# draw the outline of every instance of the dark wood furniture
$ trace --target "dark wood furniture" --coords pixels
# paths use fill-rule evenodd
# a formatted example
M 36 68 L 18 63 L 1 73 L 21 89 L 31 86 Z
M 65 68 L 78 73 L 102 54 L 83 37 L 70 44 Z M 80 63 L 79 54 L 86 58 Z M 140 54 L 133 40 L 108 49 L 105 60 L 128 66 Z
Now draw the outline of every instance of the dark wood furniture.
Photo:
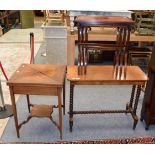
M 141 111 L 141 121 L 143 121 L 144 120 L 146 124 L 145 129 L 148 130 L 150 125 L 153 124 L 155 124 L 155 44 L 154 44 L 151 57 L 149 64 L 148 71 L 148 77 L 149 79 L 146 84 L 144 95 L 143 103 Z
M 152 52 L 149 48 L 145 47 L 140 47 L 134 46 L 136 47 L 132 46 L 134 47 L 130 47 L 129 52 L 129 64 L 132 65 L 137 65 L 147 72 L 148 72 L 148 66 L 151 56 Z
M 20 14 L 18 10 L 4 10 L 6 11 L 1 10 L 0 15 L 0 26 L 2 23 L 2 28 L 4 24 L 5 28 L 3 30 L 4 32 L 8 31 L 11 27 L 11 26 L 19 23 L 20 21 Z
M 61 65 L 41 64 L 22 64 L 15 72 L 8 81 L 7 83 L 9 86 L 12 104 L 12 108 L 14 116 L 15 125 L 18 138 L 19 136 L 20 138 L 19 130 L 23 124 L 24 124 L 32 117 L 47 117 L 51 119 L 52 121 L 52 119 L 51 115 L 53 111 L 53 107 L 54 107 L 58 108 L 59 114 L 59 125 L 57 125 L 59 129 L 60 133 L 60 137 L 62 140 L 62 106 L 65 114 L 65 79 L 66 67 L 65 65 Z M 30 113 L 28 119 L 20 124 L 18 124 L 18 120 L 16 107 L 15 98 L 15 94 L 26 94 L 28 106 L 28 109 Z M 43 95 L 58 96 L 58 107 L 57 105 L 53 106 L 43 105 L 34 105 L 30 103 L 29 95 Z M 62 88 L 63 90 L 63 105 L 62 105 L 61 96 Z
M 114 50 L 115 52 L 114 64 L 116 69 L 116 74 L 119 74 L 118 71 L 120 71 L 120 72 L 120 76 L 123 70 L 126 74 L 126 71 L 127 61 L 129 45 L 130 35 L 131 28 L 133 27 L 134 21 L 132 21 L 132 19 L 126 17 L 112 16 L 79 16 L 74 20 L 77 24 L 78 30 L 78 73 L 79 75 L 84 74 L 86 74 L 87 70 L 88 58 L 88 50 L 101 50 L 99 49 L 106 50 Z M 106 44 L 102 43 L 89 42 L 89 31 L 94 27 L 106 27 L 115 28 L 116 30 L 116 42 L 112 44 L 104 43 Z M 120 69 L 117 68 L 120 66 Z
M 141 88 L 145 83 L 147 81 L 147 77 L 143 72 L 138 66 L 127 66 L 127 72 L 126 77 L 125 79 L 122 75 L 121 79 L 116 77 L 115 75 L 115 71 L 113 66 L 90 66 L 90 64 L 87 68 L 87 74 L 85 75 L 78 75 L 78 73 L 77 66 L 68 66 L 67 71 L 67 78 L 70 82 L 70 98 L 69 115 L 69 119 L 70 131 L 72 131 L 73 123 L 73 115 L 76 114 L 87 114 L 106 113 L 131 113 L 132 116 L 134 120 L 133 127 L 134 130 L 138 121 L 138 118 L 136 114 L 136 111 L 141 90 Z M 74 111 L 73 109 L 74 91 L 74 87 L 77 85 L 131 85 L 132 87 L 132 91 L 130 100 L 129 104 L 126 105 L 126 109 L 124 110 L 104 110 L 86 111 Z
M 101 31 L 98 29 L 92 29 L 89 33 L 89 41 L 97 41 L 104 42 L 111 41 L 109 42 L 113 41 L 116 41 L 116 35 L 112 28 L 111 29 L 105 28 L 104 27 L 103 31 Z M 78 34 L 77 30 L 74 31 L 74 35 L 71 35 L 69 29 L 67 32 L 67 63 L 69 65 L 74 65 L 75 63 L 75 56 L 76 58 L 75 49 L 76 49 L 75 47 L 76 43 L 78 40 Z M 155 42 L 155 36 L 153 35 L 148 36 L 144 35 L 136 35 L 135 33 L 131 33 L 130 38 L 130 42 L 137 42 L 140 44 L 138 45 L 145 43 L 150 43 Z
M 88 16 L 118 16 L 127 17 L 131 18 L 132 11 L 103 11 L 105 10 L 101 11 L 97 11 L 87 10 L 88 11 L 84 10 L 69 10 L 68 12 L 69 16 L 70 20 L 69 18 L 70 24 L 69 22 L 70 30 L 69 28 L 70 34 L 74 35 L 74 30 L 75 32 L 74 25 L 75 27 L 74 21 L 77 16 L 87 15 Z

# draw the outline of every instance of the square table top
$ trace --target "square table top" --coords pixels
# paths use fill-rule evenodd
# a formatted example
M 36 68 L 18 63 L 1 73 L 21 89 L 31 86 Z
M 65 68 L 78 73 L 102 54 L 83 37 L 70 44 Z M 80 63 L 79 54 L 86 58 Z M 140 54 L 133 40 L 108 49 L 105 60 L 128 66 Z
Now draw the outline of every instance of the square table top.
M 127 66 L 127 69 L 126 78 L 122 78 L 120 79 L 115 77 L 114 74 L 114 66 L 94 66 L 88 65 L 87 68 L 87 74 L 85 75 L 78 75 L 78 67 L 76 66 L 68 66 L 67 69 L 67 79 L 72 82 L 78 82 L 82 84 L 82 82 L 84 83 L 89 82 L 93 84 L 93 82 L 97 84 L 114 84 L 118 85 L 133 84 L 137 85 L 138 84 L 143 85 L 148 79 L 147 75 L 137 66 Z
M 25 85 L 23 86 L 32 85 L 30 86 L 35 85 L 54 86 L 62 86 L 64 82 L 64 78 L 66 73 L 66 67 L 65 65 L 61 65 L 45 64 L 21 64 L 21 65 L 13 74 L 9 79 L 7 83 L 7 85 L 11 86 L 16 85 Z
M 131 18 L 116 16 L 96 16 L 80 15 L 82 16 L 78 16 L 75 20 L 76 23 L 80 23 L 81 25 L 98 26 L 117 26 L 115 27 L 120 26 L 133 26 L 134 22 Z

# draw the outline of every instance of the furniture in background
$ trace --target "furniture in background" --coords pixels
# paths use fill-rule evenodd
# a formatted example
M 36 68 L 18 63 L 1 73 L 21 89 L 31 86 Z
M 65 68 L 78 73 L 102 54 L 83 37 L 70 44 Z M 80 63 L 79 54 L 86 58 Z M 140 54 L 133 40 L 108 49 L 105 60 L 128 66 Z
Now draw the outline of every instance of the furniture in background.
M 112 29 L 103 29 L 103 31 L 98 30 L 94 29 L 90 31 L 89 36 L 89 41 L 102 41 L 100 42 L 108 41 L 116 41 L 116 35 L 114 30 Z M 68 28 L 67 35 L 67 64 L 70 65 L 74 65 L 75 63 L 75 56 L 76 58 L 75 51 L 76 43 L 78 40 L 78 34 L 77 30 L 74 31 L 74 35 L 72 35 L 71 36 L 70 31 Z M 130 38 L 130 42 L 138 42 L 141 47 L 142 42 L 143 43 L 154 43 L 155 41 L 155 36 L 151 35 L 150 36 L 146 35 L 136 35 L 135 33 L 131 33 Z
M 132 48 L 129 60 L 130 60 L 131 57 L 136 58 L 134 59 L 138 60 L 138 55 L 140 61 L 137 61 L 137 63 L 141 63 L 142 64 L 140 59 L 144 59 L 146 63 L 142 65 L 146 67 L 149 59 L 150 53 L 149 49 L 146 50 L 146 46 L 144 50 L 142 44 L 146 42 L 149 43 L 155 42 L 155 36 L 149 36 L 149 37 L 146 35 L 136 35 L 136 32 L 133 33 L 131 33 L 130 40 L 130 42 L 138 42 L 138 46 L 136 49 L 134 46 L 134 49 Z M 116 31 L 115 31 L 112 29 L 105 29 L 107 28 L 101 29 L 96 28 L 98 29 L 93 28 L 90 32 L 89 30 L 89 41 L 98 41 L 102 42 L 109 41 L 111 42 L 116 41 Z M 75 62 L 75 44 L 77 40 L 78 42 L 78 33 L 76 29 L 74 29 L 74 33 L 70 34 L 70 30 L 68 30 L 67 38 L 68 42 L 67 47 L 67 64 L 69 65 L 73 65 Z M 80 15 L 95 15 L 95 16 L 99 15 L 103 15 L 104 12 L 97 12 L 89 11 L 70 11 L 70 16 L 76 17 L 75 15 L 79 16 Z M 123 12 L 122 15 L 122 16 L 131 17 L 131 13 L 133 12 L 128 12 L 127 11 L 128 15 L 127 14 Z M 108 15 L 111 15 L 116 16 L 116 14 L 112 12 L 110 12 L 110 14 L 107 12 L 104 13 L 106 13 L 105 16 Z M 99 61 L 102 60 L 100 57 Z M 97 53 L 96 55 L 93 56 L 97 56 Z M 152 11 L 147 11 L 150 12 Z M 118 11 L 117 13 L 119 13 Z M 92 54 L 90 55 L 92 56 Z M 94 57 L 90 57 L 92 58 Z M 130 62 L 132 62 L 131 60 Z M 77 24 L 76 25 L 77 27 Z M 100 52 L 99 53 L 100 55 Z M 140 53 L 141 52 L 143 53 Z
M 152 52 L 151 49 L 147 48 L 148 47 L 144 47 L 132 46 L 134 47 L 130 47 L 129 50 L 129 64 L 133 65 L 137 65 L 143 69 L 143 71 L 148 72 L 148 66 L 151 56 Z
M 17 10 L 0 10 L 0 25 L 3 29 L 2 28 L 3 32 L 4 33 L 8 31 L 8 30 L 15 27 L 15 25 L 19 23 L 20 22 L 20 18 L 19 11 Z
M 85 15 L 94 16 L 119 16 L 131 18 L 132 11 L 91 11 L 75 10 L 69 10 L 70 24 L 70 33 L 73 34 L 74 34 L 74 28 L 75 24 L 74 21 L 77 16 Z
M 76 25 L 77 23 L 78 31 L 78 73 L 79 75 L 86 74 L 87 70 L 88 58 L 88 54 L 89 50 L 99 50 L 113 50 L 115 51 L 114 64 L 116 72 L 116 77 L 117 77 L 119 73 L 120 78 L 122 75 L 126 76 L 126 70 L 128 59 L 127 61 L 128 56 L 130 33 L 134 23 L 130 18 L 115 16 L 78 16 L 75 20 Z M 108 28 L 112 28 L 116 30 L 116 38 L 115 43 L 111 43 L 105 42 L 107 43 L 90 42 L 89 39 L 89 30 L 95 27 Z
M 148 130 L 150 125 L 153 124 L 155 124 L 155 44 L 152 51 L 152 53 L 151 58 L 149 63 L 148 76 L 149 80 L 147 81 L 145 90 L 144 95 L 143 103 L 141 111 L 141 121 L 143 121 L 144 120 L 146 125 L 145 128 L 147 130 Z
M 64 114 L 65 114 L 65 82 L 66 66 L 64 65 L 60 65 L 40 64 L 22 64 L 15 72 L 8 81 L 7 83 L 9 87 L 10 91 L 11 99 L 12 103 L 12 107 L 14 118 L 16 130 L 18 138 L 20 137 L 19 129 L 23 126 L 22 125 L 29 121 L 30 118 L 34 117 L 38 117 L 38 118 L 42 117 L 46 117 L 50 118 L 50 119 L 58 128 L 60 132 L 60 138 L 62 139 L 62 105 Z M 16 107 L 15 98 L 15 94 L 25 94 L 27 98 L 28 108 L 29 113 L 30 113 L 26 121 L 24 121 L 20 124 L 18 124 L 17 110 Z M 44 105 L 46 104 L 39 105 L 37 104 L 35 105 L 30 102 L 29 95 L 42 95 L 57 96 L 58 98 L 58 105 Z M 58 124 L 54 121 L 53 121 L 52 116 L 53 108 L 58 108 L 59 118 L 59 124 Z M 63 88 L 63 105 L 61 99 L 61 94 Z
M 64 23 L 64 11 L 62 10 L 45 10 L 44 13 L 45 18 L 45 22 L 49 24 L 58 24 L 56 25 L 60 24 L 60 25 Z
M 35 17 L 36 16 L 44 17 L 44 10 L 34 10 Z
M 90 52 L 89 50 L 88 56 L 89 60 L 88 58 L 88 64 L 93 63 L 102 63 L 103 61 L 103 54 L 102 50 L 91 50 Z
M 137 108 L 140 94 L 141 90 L 141 87 L 144 86 L 146 81 L 147 81 L 147 77 L 141 69 L 137 66 L 127 66 L 127 68 L 126 79 L 122 74 L 121 78 L 117 78 L 115 75 L 114 67 L 112 66 L 90 66 L 90 64 L 87 68 L 87 74 L 85 75 L 78 75 L 78 67 L 76 66 L 68 66 L 67 71 L 67 78 L 70 82 L 70 96 L 69 115 L 69 121 L 70 131 L 72 131 L 73 125 L 73 115 L 78 114 L 91 114 L 110 113 L 130 113 L 132 116 L 134 121 L 133 125 L 133 129 L 135 129 L 138 121 L 138 117 L 136 113 Z M 74 105 L 73 106 L 74 100 L 74 87 L 81 85 L 92 85 L 90 86 L 97 85 L 128 85 L 132 86 L 132 89 L 130 101 L 126 106 L 126 109 L 122 109 L 104 110 L 98 109 L 100 110 L 88 111 L 90 110 L 86 111 L 83 110 L 77 111 L 73 109 Z M 105 95 L 103 94 L 102 98 Z
M 154 35 L 155 33 L 155 11 L 153 10 L 138 10 L 136 11 L 137 10 L 133 11 L 135 15 L 135 29 L 137 34 L 140 35 Z

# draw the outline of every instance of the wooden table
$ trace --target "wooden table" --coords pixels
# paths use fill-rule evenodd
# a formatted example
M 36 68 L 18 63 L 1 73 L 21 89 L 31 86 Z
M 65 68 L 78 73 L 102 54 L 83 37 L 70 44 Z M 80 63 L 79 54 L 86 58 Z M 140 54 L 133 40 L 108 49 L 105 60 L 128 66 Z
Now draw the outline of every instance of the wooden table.
M 78 33 L 78 73 L 81 74 L 86 74 L 87 70 L 87 67 L 89 56 L 88 54 L 89 50 L 93 50 L 95 52 L 99 50 L 113 50 L 115 51 L 114 64 L 116 67 L 120 65 L 121 66 L 126 66 L 127 64 L 127 57 L 129 49 L 130 33 L 134 25 L 134 21 L 131 19 L 126 17 L 114 16 L 78 16 L 75 20 L 76 25 L 77 23 Z M 108 28 L 114 28 L 116 31 L 116 39 L 115 43 L 111 44 L 107 43 L 100 43 L 90 42 L 89 37 L 90 29 L 92 29 L 93 28 L 103 28 L 101 29 Z
M 78 75 L 78 70 L 77 66 L 68 66 L 67 71 L 67 78 L 70 82 L 70 98 L 69 115 L 69 119 L 70 131 L 72 131 L 73 123 L 73 115 L 76 114 L 87 114 L 106 113 L 131 113 L 132 116 L 134 120 L 133 127 L 133 129 L 135 129 L 138 121 L 138 118 L 136 114 L 137 107 L 140 94 L 141 91 L 141 87 L 144 86 L 145 82 L 147 81 L 147 77 L 143 72 L 138 66 L 127 66 L 127 74 L 125 79 L 122 75 L 122 78 L 120 79 L 116 77 L 115 78 L 114 67 L 112 66 L 88 66 L 86 75 Z M 126 110 L 104 110 L 86 111 L 74 111 L 73 108 L 74 86 L 76 86 L 77 85 L 132 85 L 132 91 L 130 101 L 126 106 Z M 134 100 L 135 97 L 135 102 Z
M 70 33 L 73 34 L 74 34 L 74 23 L 75 17 L 82 15 L 97 16 L 118 16 L 131 18 L 132 11 L 94 11 L 88 10 L 90 11 L 78 10 L 69 10 L 70 24 Z
M 116 41 L 116 34 L 115 34 L 116 32 L 112 29 L 102 29 L 104 30 L 98 29 L 92 29 L 92 30 L 89 35 L 89 40 L 92 41 Z M 75 44 L 78 39 L 78 34 L 77 30 L 74 30 L 74 35 L 72 35 L 70 34 L 70 30 L 68 27 L 67 34 L 67 64 L 70 65 L 74 65 L 75 59 Z M 138 42 L 140 46 L 143 42 L 155 42 L 155 36 L 141 35 L 142 36 L 138 35 L 134 34 L 136 33 L 131 33 L 130 38 L 130 42 Z
M 51 112 L 52 114 L 53 109 L 49 110 L 47 105 L 44 106 L 39 108 L 39 106 L 33 105 L 31 104 L 29 99 L 29 95 L 43 95 L 58 96 L 58 106 L 54 106 L 58 108 L 59 114 L 59 123 L 58 127 L 60 132 L 60 137 L 62 140 L 62 108 L 61 93 L 63 88 L 63 108 L 65 113 L 65 80 L 66 66 L 64 65 L 34 64 L 22 64 L 15 72 L 8 81 L 7 83 L 9 86 L 12 104 L 12 108 L 14 116 L 15 125 L 18 138 L 20 137 L 19 130 L 23 124 L 24 124 L 30 119 L 28 116 L 28 120 L 23 122 L 20 124 L 18 124 L 18 120 L 16 107 L 15 98 L 15 94 L 26 94 L 27 98 L 28 105 L 28 109 L 30 113 L 31 116 L 35 117 L 46 117 L 50 115 Z M 44 109 L 43 113 L 41 112 L 42 108 Z M 34 113 L 37 111 L 37 114 Z

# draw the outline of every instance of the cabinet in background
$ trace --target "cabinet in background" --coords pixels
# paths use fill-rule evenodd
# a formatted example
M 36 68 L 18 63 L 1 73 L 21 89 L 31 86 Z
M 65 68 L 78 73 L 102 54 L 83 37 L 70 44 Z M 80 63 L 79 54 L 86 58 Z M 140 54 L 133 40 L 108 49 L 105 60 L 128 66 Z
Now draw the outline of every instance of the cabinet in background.
M 152 52 L 151 59 L 149 64 L 149 68 L 148 75 L 149 79 L 146 85 L 145 92 L 144 92 L 145 94 L 144 95 L 143 104 L 141 112 L 141 121 L 145 120 L 146 125 L 145 129 L 147 130 L 149 129 L 149 125 L 154 124 L 155 124 L 155 60 L 154 62 L 155 58 L 155 44 Z

